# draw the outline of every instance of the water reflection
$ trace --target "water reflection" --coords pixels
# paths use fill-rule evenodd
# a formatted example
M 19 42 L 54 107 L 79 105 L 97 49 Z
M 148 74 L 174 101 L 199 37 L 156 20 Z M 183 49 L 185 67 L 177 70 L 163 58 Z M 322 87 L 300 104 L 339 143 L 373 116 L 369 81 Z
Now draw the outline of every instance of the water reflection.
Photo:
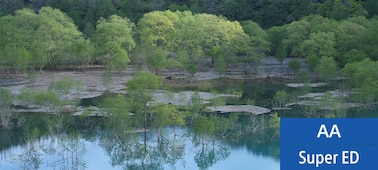
M 86 153 L 86 148 L 84 143 L 84 139 L 77 133 L 62 134 L 54 136 L 50 136 L 45 139 L 39 138 L 39 131 L 36 129 L 28 131 L 28 130 L 25 131 L 23 141 L 23 146 L 21 150 L 17 153 L 11 153 L 10 162 L 14 163 L 21 169 L 43 169 L 49 167 L 55 169 L 85 169 L 87 164 L 83 157 Z
M 139 130 L 124 124 L 132 124 L 129 119 L 122 119 L 118 116 L 117 121 L 110 118 L 95 118 L 91 120 L 79 118 L 54 117 L 48 116 L 43 118 L 43 126 L 38 129 L 33 127 L 24 129 L 20 142 L 21 147 L 14 148 L 6 159 L 11 163 L 10 168 L 25 169 L 91 169 L 95 163 L 107 164 L 108 168 L 115 169 L 209 169 L 213 168 L 222 169 L 219 165 L 225 164 L 232 164 L 236 167 L 240 164 L 248 164 L 250 159 L 254 159 L 254 154 L 260 159 L 264 159 L 278 169 L 279 144 L 271 141 L 267 131 L 251 130 L 257 126 L 255 121 L 249 120 L 244 117 L 216 116 L 202 116 L 206 125 L 211 119 L 212 124 L 207 124 L 216 127 L 222 125 L 226 127 L 196 132 L 195 125 L 179 126 L 169 126 L 159 129 Z M 95 149 L 96 153 L 94 160 L 87 158 Z M 247 154 L 240 159 L 236 159 L 236 162 L 229 162 L 229 160 L 235 161 L 235 157 L 240 157 L 240 153 Z M 0 159 L 0 168 L 8 168 Z M 255 118 L 265 120 L 259 122 L 266 122 L 269 117 L 264 118 Z M 270 129 L 268 126 L 261 129 Z M 269 161 L 273 157 L 275 161 Z

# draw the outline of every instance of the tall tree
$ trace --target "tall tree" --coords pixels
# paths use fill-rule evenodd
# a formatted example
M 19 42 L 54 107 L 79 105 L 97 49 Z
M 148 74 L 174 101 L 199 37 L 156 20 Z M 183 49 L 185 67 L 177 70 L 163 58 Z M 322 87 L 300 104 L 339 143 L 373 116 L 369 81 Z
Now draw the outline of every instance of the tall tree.
M 301 44 L 300 49 L 300 56 L 316 56 L 320 57 L 324 56 L 329 57 L 335 57 L 336 53 L 335 46 L 335 34 L 331 32 L 326 33 L 324 32 L 317 32 L 319 33 L 314 33 L 310 34 L 310 37 Z
M 120 17 L 121 16 L 113 15 L 107 19 L 101 18 L 98 22 L 95 33 L 91 39 L 95 46 L 97 56 L 99 57 L 100 61 L 107 65 L 111 69 L 117 68 L 119 70 L 123 70 L 130 61 L 128 55 L 130 50 L 135 47 L 135 42 L 133 38 L 133 29 L 134 25 L 129 19 Z
M 286 39 L 283 40 L 284 45 L 285 45 L 290 56 L 300 57 L 300 47 L 303 42 L 309 37 L 310 33 L 310 29 L 311 25 L 306 21 L 302 20 L 300 21 L 296 21 L 292 23 L 287 26 L 287 31 L 288 35 Z
M 73 22 L 72 19 L 58 9 L 54 9 L 50 7 L 44 7 L 39 10 L 38 18 L 39 18 L 40 25 L 36 31 L 34 37 L 37 42 L 43 50 L 43 54 L 47 57 L 47 61 L 50 67 L 57 67 L 60 65 L 65 64 L 59 59 L 67 53 L 66 48 L 74 42 L 78 40 L 83 39 L 81 32 L 78 31 L 77 28 Z M 41 71 L 44 64 L 44 59 L 41 59 L 39 65 Z
M 147 115 L 149 103 L 152 102 L 154 97 L 153 93 L 156 89 L 157 90 L 163 86 L 163 82 L 161 78 L 153 74 L 148 72 L 143 71 L 135 74 L 132 80 L 128 81 L 126 84 L 127 90 L 133 102 L 134 102 L 138 105 L 137 109 L 137 113 L 142 113 L 144 127 L 145 131 L 148 127 L 147 125 L 148 117 L 148 113 Z
M 147 44 L 153 46 L 151 47 L 167 49 L 170 43 L 169 39 L 171 34 L 173 33 L 174 27 L 173 21 L 169 19 L 165 14 L 164 16 L 164 12 L 158 11 L 154 11 L 156 12 L 151 12 L 146 14 L 139 20 L 138 25 L 139 34 L 140 34 L 141 43 Z

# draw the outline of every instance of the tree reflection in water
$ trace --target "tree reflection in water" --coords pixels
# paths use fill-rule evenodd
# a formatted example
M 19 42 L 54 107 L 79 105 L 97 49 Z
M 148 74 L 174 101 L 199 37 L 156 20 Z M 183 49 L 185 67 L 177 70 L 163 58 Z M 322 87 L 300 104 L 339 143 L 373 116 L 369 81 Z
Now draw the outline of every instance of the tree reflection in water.
M 146 132 L 148 133 L 140 132 L 118 132 L 112 130 L 103 133 L 100 139 L 99 145 L 104 148 L 105 152 L 110 157 L 112 166 L 120 166 L 126 169 L 164 169 L 163 165 L 167 164 L 174 167 L 176 163 L 184 157 L 185 146 L 184 142 L 181 137 L 172 134 L 162 137 L 158 139 L 154 134 L 154 132 Z M 166 132 L 172 130 L 167 127 Z
M 219 161 L 225 160 L 228 156 L 229 157 L 231 153 L 228 147 L 222 144 L 216 144 L 215 141 L 213 141 L 209 143 L 204 145 L 200 145 L 202 146 L 195 156 L 194 159 L 197 165 L 201 170 L 203 169 L 207 169 L 215 164 Z
M 16 163 L 22 169 L 39 169 L 42 167 L 49 167 L 55 169 L 86 169 L 86 163 L 83 157 L 86 152 L 86 149 L 84 143 L 84 139 L 77 133 L 62 134 L 53 136 L 51 136 L 47 139 L 40 139 L 39 132 L 37 129 L 35 129 L 28 131 L 26 130 L 24 137 L 25 142 L 23 150 L 20 154 L 11 154 L 11 162 Z
M 270 142 L 277 139 L 277 126 L 272 126 L 272 117 L 276 120 L 274 123 L 279 125 L 278 117 L 269 116 L 233 115 L 226 116 L 222 115 L 199 116 L 195 122 L 191 125 L 181 126 L 170 126 L 151 128 L 146 130 L 142 129 L 140 130 L 134 126 L 134 119 L 129 115 L 119 115 L 112 117 L 108 117 L 104 119 L 104 124 L 91 135 L 86 134 L 89 130 L 84 128 L 82 131 L 76 131 L 72 128 L 82 123 L 72 121 L 72 119 L 61 119 L 57 117 L 44 123 L 51 126 L 46 127 L 46 132 L 48 137 L 41 137 L 39 130 L 25 130 L 23 151 L 19 154 L 13 154 L 12 158 L 12 162 L 17 164 L 22 169 L 40 169 L 46 167 L 51 167 L 54 169 L 86 169 L 88 164 L 84 158 L 87 151 L 85 144 L 88 139 L 103 149 L 104 153 L 109 157 L 110 163 L 114 168 L 129 169 L 164 169 L 170 166 L 170 169 L 185 168 L 188 159 L 187 155 L 193 155 L 192 159 L 199 169 L 207 169 L 230 157 L 231 153 L 231 146 L 236 145 L 245 146 L 254 154 L 267 156 L 277 158 L 279 157 L 279 147 L 278 142 Z M 261 145 L 268 146 L 269 151 L 261 149 Z M 64 128 L 71 127 L 71 129 Z

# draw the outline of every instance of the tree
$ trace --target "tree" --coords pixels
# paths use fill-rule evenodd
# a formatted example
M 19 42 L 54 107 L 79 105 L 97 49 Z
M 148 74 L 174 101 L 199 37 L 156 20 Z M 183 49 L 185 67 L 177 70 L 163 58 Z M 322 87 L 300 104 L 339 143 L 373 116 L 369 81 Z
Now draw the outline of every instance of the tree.
M 133 102 L 141 104 L 139 105 L 141 106 L 136 109 L 140 109 L 137 111 L 142 111 L 143 115 L 144 123 L 144 127 L 145 131 L 147 128 L 147 111 L 149 104 L 149 103 L 153 101 L 154 95 L 153 96 L 154 91 L 162 87 L 163 86 L 163 82 L 161 78 L 151 73 L 143 71 L 142 71 L 135 74 L 132 80 L 128 81 L 126 84 L 128 93 L 132 99 Z
M 343 1 L 345 0 L 327 0 L 323 3 L 321 5 L 320 3 L 317 11 L 324 17 L 335 18 L 333 19 L 339 20 L 347 18 L 356 15 L 367 15 L 367 11 L 365 10 L 363 6 L 362 1 L 349 0 Z
M 174 30 L 174 25 L 173 21 L 164 14 L 164 12 L 160 11 L 156 11 L 154 12 L 146 13 L 139 21 L 137 25 L 140 36 L 141 42 L 143 44 L 149 45 L 156 48 L 161 48 L 165 49 L 169 48 L 170 43 L 170 34 L 171 36 Z M 171 11 L 167 11 L 167 12 L 172 13 Z
M 352 99 L 356 100 L 355 101 L 364 103 L 368 104 L 372 104 L 376 102 L 378 98 L 378 92 L 377 88 L 378 84 L 378 69 L 377 71 L 378 66 L 378 62 L 374 61 L 371 61 L 370 59 L 366 59 L 360 62 L 350 63 L 346 64 L 342 70 L 341 71 L 342 75 L 349 77 L 347 84 L 351 88 L 356 88 L 357 93 L 354 95 Z
M 270 50 L 271 48 L 270 54 L 275 55 L 278 59 L 279 61 L 283 61 L 283 60 L 287 55 L 286 49 L 282 42 L 287 36 L 287 27 L 285 26 L 274 26 L 266 30 L 267 35 L 267 39 L 270 43 Z
M 145 54 L 147 59 L 147 63 L 151 68 L 152 71 L 156 73 L 154 74 L 160 75 L 162 69 L 167 68 L 174 68 L 181 67 L 181 63 L 180 63 L 174 59 L 170 58 L 168 58 L 168 52 L 164 50 L 160 49 L 152 48 L 147 48 L 149 49 L 145 49 Z
M 287 38 L 283 40 L 283 44 L 287 47 L 288 55 L 296 57 L 301 57 L 300 54 L 300 48 L 302 43 L 306 40 L 307 40 L 310 34 L 310 30 L 311 26 L 309 22 L 302 20 L 301 21 L 297 21 L 293 22 L 287 26 L 287 34 L 288 32 Z
M 316 69 L 323 78 L 324 79 L 327 81 L 328 81 L 337 76 L 337 65 L 335 61 L 332 57 L 328 57 L 324 56 L 320 59 L 319 65 L 318 63 L 317 69 Z
M 336 53 L 335 46 L 335 34 L 331 32 L 325 33 L 327 32 L 319 32 L 315 33 L 311 33 L 309 39 L 306 40 L 301 44 L 300 49 L 300 55 L 305 57 L 310 56 L 315 56 L 324 57 L 322 56 L 329 57 L 335 57 Z
M 13 116 L 12 115 L 11 107 L 13 98 L 11 93 L 10 91 L 6 89 L 0 88 L 0 126 L 4 128 L 9 128 L 13 126 L 12 123 Z
M 366 42 L 367 38 L 368 38 L 374 35 L 373 34 L 368 37 L 364 37 L 364 35 L 367 31 L 367 26 L 351 21 L 352 19 L 341 22 L 340 24 L 339 24 L 335 32 L 336 37 L 335 42 L 335 47 L 337 50 L 338 54 L 336 57 L 338 64 L 342 66 L 357 59 L 357 61 L 363 61 L 356 58 L 363 58 L 367 57 L 367 53 L 364 49 L 364 47 L 370 46 L 368 44 L 364 44 L 361 42 Z M 368 23 L 368 21 L 363 21 L 363 18 L 357 20 L 362 21 Z M 362 41 L 360 40 L 365 39 Z
M 199 116 L 195 124 L 194 128 L 194 132 L 200 137 L 202 144 L 203 145 L 205 145 L 205 142 L 206 136 L 213 136 L 214 130 L 214 126 L 212 121 L 207 117 L 203 116 Z
M 288 101 L 289 97 L 287 93 L 285 91 L 281 90 L 280 91 L 276 91 L 273 97 L 273 106 L 276 107 L 285 107 L 285 105 Z
M 47 61 L 50 67 L 57 67 L 62 64 L 63 64 L 59 58 L 66 54 L 66 48 L 76 41 L 76 40 L 83 39 L 82 34 L 78 31 L 71 18 L 70 18 L 65 14 L 58 9 L 54 9 L 50 7 L 44 7 L 39 10 L 38 19 L 39 17 L 39 26 L 35 33 L 34 37 L 37 42 L 35 43 L 43 50 L 40 52 L 36 52 L 39 54 L 43 54 L 43 56 L 47 58 Z M 37 60 L 41 71 L 44 64 L 45 60 L 46 59 L 42 58 Z
M 120 17 L 121 16 L 113 15 L 106 19 L 102 18 L 98 21 L 95 32 L 91 40 L 92 40 L 95 45 L 96 53 L 100 58 L 103 63 L 107 65 L 110 70 L 114 69 L 121 70 L 125 68 L 130 61 L 128 55 L 130 50 L 135 47 L 135 42 L 132 35 L 134 33 L 132 32 L 134 25 L 129 19 Z
M 35 36 L 33 37 L 34 33 L 38 26 L 37 15 L 33 11 L 26 9 L 18 10 L 14 16 L 4 16 L 0 18 L 0 31 L 2 32 L 2 36 L 0 38 L 0 57 L 1 61 L 0 64 L 4 70 L 12 70 L 14 69 L 17 72 L 24 72 L 29 68 L 29 64 L 32 60 L 32 54 L 34 43 Z
M 288 67 L 293 71 L 295 72 L 293 73 L 296 73 L 300 70 L 301 66 L 300 60 L 299 62 L 297 59 L 292 59 L 294 60 L 290 60 L 288 64 Z
M 233 53 L 239 57 L 235 60 L 238 62 L 239 62 L 243 63 L 245 76 L 246 75 L 248 74 L 247 69 L 247 64 L 250 63 L 257 63 L 259 58 L 258 57 L 255 53 L 254 55 L 255 48 L 252 44 L 252 42 L 251 37 L 245 34 L 240 34 L 239 36 L 234 38 L 229 45 Z
M 314 72 L 320 62 L 320 58 L 314 55 L 311 55 L 306 58 L 306 62 L 308 65 L 309 70 L 313 72 L 313 70 Z

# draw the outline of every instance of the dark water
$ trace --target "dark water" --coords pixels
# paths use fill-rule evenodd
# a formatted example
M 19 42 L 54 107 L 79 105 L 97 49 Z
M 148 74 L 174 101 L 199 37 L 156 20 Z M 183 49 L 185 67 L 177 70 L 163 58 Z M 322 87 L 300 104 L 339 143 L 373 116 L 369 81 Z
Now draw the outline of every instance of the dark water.
M 95 117 L 83 117 L 59 116 L 40 114 L 23 114 L 26 122 L 24 127 L 11 129 L 0 129 L 0 169 L 217 169 L 252 169 L 279 170 L 279 140 L 273 138 L 274 132 L 264 129 L 269 118 L 268 115 L 253 116 L 246 114 L 239 114 L 237 122 L 241 124 L 240 134 L 223 139 L 219 137 L 206 135 L 202 138 L 194 133 L 192 125 L 169 127 L 161 129 L 153 129 L 147 132 L 125 132 L 107 126 L 107 118 Z M 229 93 L 233 91 L 241 91 L 241 98 L 228 100 L 227 104 L 245 104 L 253 100 L 255 105 L 265 107 L 272 107 L 272 97 L 277 90 L 284 90 L 291 94 L 296 95 L 308 92 L 320 92 L 332 89 L 335 87 L 328 87 L 304 89 L 293 89 L 284 85 L 285 81 L 281 80 L 268 80 L 232 81 L 224 80 L 207 89 L 199 87 L 193 87 L 192 91 L 198 89 L 202 91 L 216 90 L 222 93 Z M 370 108 L 361 110 L 349 110 L 346 117 L 377 117 L 377 108 Z M 281 117 L 305 117 L 300 107 L 292 110 L 278 112 Z M 82 105 L 96 105 L 101 101 L 101 97 L 96 99 L 82 101 Z M 184 89 L 174 89 L 179 91 Z

